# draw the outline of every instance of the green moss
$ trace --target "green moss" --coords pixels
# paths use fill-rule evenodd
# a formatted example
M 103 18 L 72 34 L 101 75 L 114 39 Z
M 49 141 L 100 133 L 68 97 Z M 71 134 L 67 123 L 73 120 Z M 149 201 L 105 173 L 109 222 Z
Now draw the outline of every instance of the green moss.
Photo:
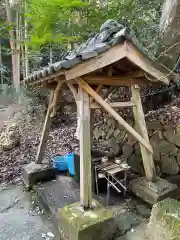
M 79 203 L 77 203 L 70 205 L 67 206 L 62 209 L 60 214 L 70 223 L 73 228 L 80 230 L 82 230 L 86 228 L 95 224 L 100 223 L 108 219 L 112 218 L 113 215 L 112 212 L 108 211 L 102 207 L 99 203 L 94 200 L 93 201 L 93 205 L 95 205 L 95 207 L 93 210 L 85 211 L 84 211 L 83 207 L 81 207 Z
M 172 236 L 173 236 L 173 240 L 175 236 L 178 236 L 177 240 L 178 238 L 179 240 L 180 232 L 180 202 L 176 200 L 168 198 L 161 202 L 157 203 L 153 210 L 152 215 L 156 217 L 156 220 L 162 223 L 163 223 L 164 226 L 167 232 Z

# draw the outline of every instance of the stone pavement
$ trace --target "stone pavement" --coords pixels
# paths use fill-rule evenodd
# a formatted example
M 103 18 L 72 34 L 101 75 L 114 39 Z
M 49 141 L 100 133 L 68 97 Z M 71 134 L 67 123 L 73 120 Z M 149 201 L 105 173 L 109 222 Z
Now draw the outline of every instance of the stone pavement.
M 39 208 L 39 206 L 35 205 L 34 201 L 32 197 L 31 193 L 25 192 L 22 186 L 10 186 L 5 189 L 0 189 L 0 240 L 42 240 L 40 239 L 48 240 L 58 240 L 60 239 L 56 230 L 53 226 L 51 216 L 44 213 L 44 210 Z

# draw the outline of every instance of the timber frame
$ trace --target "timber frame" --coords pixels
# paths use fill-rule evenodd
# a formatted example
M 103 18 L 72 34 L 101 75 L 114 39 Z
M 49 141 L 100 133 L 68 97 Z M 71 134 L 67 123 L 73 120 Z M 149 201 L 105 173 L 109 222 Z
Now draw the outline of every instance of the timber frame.
M 43 160 L 43 151 L 50 127 L 50 119 L 56 115 L 56 108 L 58 101 L 58 96 L 65 87 L 68 87 L 71 91 L 78 106 L 77 107 L 80 124 L 80 130 L 79 134 L 80 142 L 80 173 L 81 177 L 80 184 L 81 204 L 86 208 L 92 207 L 91 166 L 91 118 L 92 111 L 97 108 L 103 108 L 139 142 L 143 161 L 146 178 L 150 181 L 156 181 L 156 175 L 153 157 L 153 150 L 150 144 L 143 111 L 140 95 L 140 87 L 145 85 L 158 84 L 169 84 L 168 74 L 166 69 L 156 63 L 156 65 L 130 41 L 124 40 L 123 42 L 113 47 L 97 56 L 84 61 L 81 63 L 76 65 L 69 69 L 62 69 L 47 76 L 38 78 L 28 82 L 29 85 L 33 86 L 37 85 L 51 89 L 51 96 L 49 106 L 44 124 L 42 135 L 37 155 L 36 162 L 39 163 Z M 132 98 L 130 102 L 117 102 L 109 103 L 99 95 L 100 89 L 106 85 L 110 88 L 117 86 L 127 86 L 131 88 Z M 113 108 L 132 107 L 135 121 L 135 129 L 133 129 Z

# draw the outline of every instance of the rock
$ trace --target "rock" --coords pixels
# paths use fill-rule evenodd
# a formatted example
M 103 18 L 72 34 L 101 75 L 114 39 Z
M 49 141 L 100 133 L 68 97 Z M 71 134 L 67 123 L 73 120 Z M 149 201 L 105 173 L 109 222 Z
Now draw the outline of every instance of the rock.
M 141 156 L 141 151 L 139 143 L 137 142 L 134 147 L 135 151 L 135 153 L 137 156 Z
M 176 134 L 179 135 L 180 135 L 180 124 L 176 126 Z
M 180 147 L 180 135 L 177 135 L 174 130 L 168 130 L 164 132 L 164 135 L 167 140 L 172 143 L 179 147 Z
M 132 155 L 133 151 L 133 148 L 130 144 L 126 143 L 123 145 L 122 152 L 123 150 L 123 155 L 127 158 L 128 158 Z
M 19 146 L 20 141 L 19 130 L 18 126 L 15 124 L 13 124 L 9 126 L 5 129 L 6 130 L 2 132 L 0 136 L 0 149 L 5 150 L 3 151 L 8 151 L 12 149 L 12 148 L 17 146 L 18 144 Z
M 169 175 L 176 175 L 179 171 L 180 169 L 176 159 L 174 156 L 171 156 L 167 154 L 167 155 L 161 157 L 162 166 L 161 167 L 161 172 Z
M 114 138 L 111 138 L 108 142 L 108 144 L 109 148 L 113 150 L 113 152 L 117 154 L 119 151 L 120 153 L 120 146 L 119 145 Z
M 105 132 L 108 133 L 110 129 L 110 128 L 106 123 L 105 128 Z
M 99 139 L 101 136 L 101 132 L 98 127 L 96 127 L 93 132 L 93 134 L 96 140 L 100 140 Z
M 128 162 L 127 160 L 129 166 L 131 166 L 131 169 L 135 172 L 141 175 L 142 173 L 143 175 L 143 169 L 141 165 L 142 158 L 140 156 L 136 156 L 134 153 L 129 159 L 128 157 Z
M 107 139 L 108 139 L 113 135 L 114 129 L 111 127 L 108 132 L 106 138 Z
M 176 239 L 178 240 L 180 235 L 180 202 L 176 200 L 168 198 L 154 205 L 152 211 L 149 223 L 147 227 L 147 236 L 149 240 L 165 240 Z
M 126 131 L 124 130 L 122 130 L 116 129 L 114 133 L 115 136 L 116 134 L 116 137 L 114 136 L 117 142 L 118 143 L 122 143 L 122 142 L 126 135 Z
M 136 204 L 136 209 L 138 213 L 142 216 L 146 218 L 149 218 L 151 213 L 151 209 L 146 206 L 142 204 L 138 204 L 137 206 Z
M 122 134 L 121 133 L 120 129 L 117 128 L 114 132 L 114 135 L 115 139 L 118 135 Z
M 163 125 L 158 121 L 154 121 L 150 122 L 151 121 L 146 121 L 146 124 L 148 131 L 151 130 L 162 130 L 163 129 Z
M 106 134 L 106 132 L 103 130 L 101 134 L 103 140 L 104 138 L 105 140 Z
M 137 141 L 134 137 L 132 137 L 134 136 L 129 133 L 127 133 L 128 143 L 129 144 L 133 146 Z
M 140 221 L 137 215 L 134 213 L 126 211 L 125 211 L 120 214 L 120 215 L 116 217 L 116 221 L 121 235 L 128 231 L 129 230 L 133 227 L 134 227 L 140 224 Z
M 160 140 L 157 145 L 156 148 L 156 150 L 159 150 L 160 155 L 164 155 L 168 154 L 172 155 L 177 156 L 178 152 L 178 148 L 173 144 L 165 140 Z
M 177 156 L 177 161 L 180 167 L 180 151 L 179 149 Z
M 115 120 L 113 118 L 109 118 L 111 119 L 108 119 L 107 123 L 110 128 L 112 126 L 113 129 L 115 129 L 117 124 Z

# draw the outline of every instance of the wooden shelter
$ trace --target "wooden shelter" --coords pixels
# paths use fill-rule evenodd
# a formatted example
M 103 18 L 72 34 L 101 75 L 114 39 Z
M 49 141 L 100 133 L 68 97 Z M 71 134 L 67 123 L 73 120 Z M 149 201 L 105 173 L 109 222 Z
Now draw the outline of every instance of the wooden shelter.
M 99 108 L 103 108 L 139 142 L 141 150 L 146 177 L 150 181 L 156 181 L 156 176 L 153 158 L 153 150 L 150 144 L 143 111 L 140 95 L 140 87 L 144 85 L 160 83 L 169 85 L 168 70 L 163 66 L 157 62 L 156 63 L 143 53 L 132 38 L 130 36 L 129 31 L 120 24 L 112 20 L 108 20 L 101 28 L 99 34 L 89 40 L 67 56 L 66 59 L 35 73 L 27 78 L 25 82 L 29 85 L 33 86 L 37 85 L 49 88 L 51 89 L 51 95 L 48 109 L 45 120 L 40 143 L 38 150 L 36 162 L 38 163 L 42 162 L 44 145 L 50 128 L 51 117 L 55 116 L 58 97 L 65 87 L 69 87 L 73 94 L 74 98 L 78 105 L 77 107 L 80 120 L 80 166 L 81 182 L 80 186 L 81 198 L 81 204 L 85 207 L 91 207 L 92 202 L 91 171 L 91 109 Z M 130 102 L 118 102 L 108 103 L 98 94 L 103 85 L 114 86 L 127 86 L 131 88 L 132 98 Z M 132 107 L 133 109 L 136 126 L 136 130 L 131 127 L 113 108 L 119 108 L 121 107 Z

